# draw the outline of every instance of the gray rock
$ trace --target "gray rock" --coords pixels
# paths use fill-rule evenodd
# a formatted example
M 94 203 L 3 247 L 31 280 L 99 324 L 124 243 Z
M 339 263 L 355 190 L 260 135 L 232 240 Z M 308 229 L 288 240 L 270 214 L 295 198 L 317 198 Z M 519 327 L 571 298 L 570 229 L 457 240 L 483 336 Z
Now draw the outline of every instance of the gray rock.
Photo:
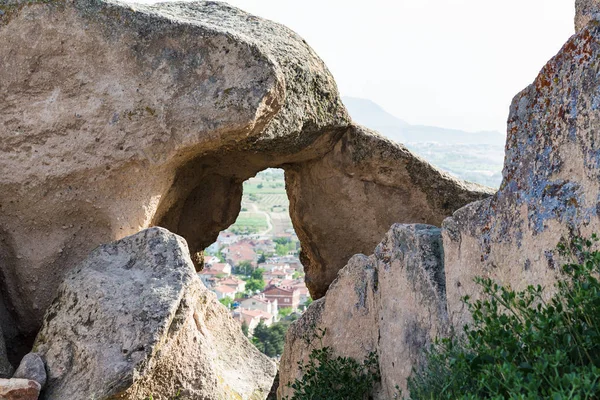
M 324 298 L 314 302 L 297 322 L 290 327 L 286 339 L 285 349 L 280 364 L 280 384 L 278 393 L 279 399 L 292 394 L 292 390 L 286 385 L 302 375 L 297 362 L 306 362 L 312 348 L 307 346 L 305 338 L 314 336 L 318 329 L 327 329 L 321 345 L 332 347 L 336 355 L 349 356 L 362 362 L 370 352 L 378 353 L 382 382 L 375 395 L 375 399 L 393 399 L 398 392 L 396 386 L 406 390 L 406 380 L 414 366 L 421 362 L 424 349 L 428 347 L 436 336 L 445 334 L 448 326 L 445 296 L 445 280 L 443 268 L 443 253 L 440 229 L 432 226 L 422 225 L 396 225 L 391 228 L 372 256 L 355 255 L 340 272 Z M 311 345 L 318 347 L 320 342 L 315 340 Z
M 276 372 L 275 364 L 255 348 L 242 334 L 238 324 L 232 319 L 228 312 L 204 286 L 197 277 L 184 240 L 162 228 L 152 228 L 98 248 L 65 278 L 58 295 L 46 314 L 43 326 L 33 347 L 45 361 L 48 373 L 48 382 L 42 398 L 54 400 L 121 399 L 166 399 L 177 394 L 183 399 L 261 399 L 267 396 Z
M 600 0 L 576 0 L 575 3 L 576 12 L 575 15 L 575 31 L 577 32 L 581 30 L 588 24 L 591 19 L 598 19 L 600 16 Z
M 46 383 L 47 377 L 45 366 L 43 361 L 39 355 L 35 353 L 30 353 L 24 356 L 19 366 L 15 372 L 12 378 L 17 378 L 24 379 L 33 380 L 39 383 L 43 389 Z
M 597 75 L 597 61 L 600 57 L 600 25 L 591 22 L 567 41 L 559 53 L 544 66 L 534 82 L 515 97 L 510 108 L 505 162 L 501 188 L 492 198 L 465 206 L 444 222 L 443 229 L 448 306 L 453 322 L 458 328 L 471 319 L 460 300 L 465 294 L 477 298 L 481 288 L 472 281 L 475 276 L 486 276 L 520 291 L 529 284 L 539 284 L 551 290 L 560 275 L 560 267 L 563 262 L 555 249 L 561 239 L 600 233 L 599 201 L 600 197 L 600 81 Z

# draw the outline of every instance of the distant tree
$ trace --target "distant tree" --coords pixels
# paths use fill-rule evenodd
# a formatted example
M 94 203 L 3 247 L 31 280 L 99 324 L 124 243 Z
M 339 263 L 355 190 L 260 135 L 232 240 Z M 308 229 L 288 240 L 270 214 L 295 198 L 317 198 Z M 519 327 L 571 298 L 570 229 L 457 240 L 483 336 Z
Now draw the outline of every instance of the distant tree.
M 273 241 L 278 244 L 285 245 L 290 243 L 291 241 L 291 239 L 290 238 L 282 237 L 276 237 L 278 238 L 274 238 Z
M 251 275 L 252 279 L 259 280 L 263 280 L 263 275 L 265 271 L 265 269 L 261 268 L 257 268 L 257 269 L 253 271 Z
M 249 272 L 252 268 L 252 264 L 248 261 L 240 261 L 242 262 L 238 263 L 237 269 L 237 273 L 242 274 L 247 276 Z
M 227 297 L 220 299 L 219 302 L 228 308 L 232 308 L 231 307 L 233 303 L 233 300 L 231 298 Z
M 288 316 L 292 313 L 292 308 L 290 307 L 284 307 L 279 309 L 279 313 L 280 317 L 284 318 Z
M 258 259 L 257 263 L 259 264 L 266 263 L 266 257 L 264 253 L 261 253 L 259 258 Z
M 290 322 L 280 322 L 268 327 L 261 321 L 255 329 L 253 336 L 252 341 L 259 350 L 270 357 L 275 357 L 281 355 L 283 351 L 285 339 L 285 335 L 289 326 Z
M 284 245 L 280 244 L 276 244 L 276 253 L 277 255 L 282 256 L 287 255 L 290 250 L 289 248 L 289 244 Z
M 261 291 L 265 288 L 265 284 L 264 280 L 260 279 L 251 279 L 253 278 L 246 280 L 246 290 L 252 292 Z
M 262 189 L 263 188 L 263 184 L 261 183 L 260 182 L 257 186 L 257 189 Z

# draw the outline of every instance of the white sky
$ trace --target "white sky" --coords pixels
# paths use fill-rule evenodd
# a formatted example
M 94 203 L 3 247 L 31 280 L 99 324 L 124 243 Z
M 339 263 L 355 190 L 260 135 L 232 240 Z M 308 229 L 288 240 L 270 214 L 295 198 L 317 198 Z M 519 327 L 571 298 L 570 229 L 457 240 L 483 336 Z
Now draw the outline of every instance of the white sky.
M 324 60 L 335 77 L 342 95 L 366 98 L 374 101 L 393 114 L 413 124 L 423 124 L 474 131 L 481 130 L 496 130 L 504 133 L 511 98 L 531 82 L 548 59 L 555 55 L 573 32 L 574 0 L 310 0 L 227 0 L 231 4 L 254 14 L 286 25 L 301 35 Z

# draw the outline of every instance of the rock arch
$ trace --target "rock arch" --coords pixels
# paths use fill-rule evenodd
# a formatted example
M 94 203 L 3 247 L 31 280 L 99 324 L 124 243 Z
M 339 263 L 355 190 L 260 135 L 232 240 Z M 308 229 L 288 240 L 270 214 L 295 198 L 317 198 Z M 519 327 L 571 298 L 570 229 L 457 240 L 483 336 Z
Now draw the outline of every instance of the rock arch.
M 10 318 L 2 317 L 0 325 L 22 333 L 35 334 L 65 272 L 84 258 L 93 247 L 158 224 L 184 236 L 194 251 L 212 242 L 220 230 L 232 223 L 239 212 L 242 181 L 268 167 L 284 167 L 294 226 L 300 235 L 310 290 L 314 297 L 322 296 L 338 271 L 352 254 L 370 251 L 393 222 L 422 222 L 439 225 L 442 219 L 465 204 L 489 196 L 489 189 L 452 179 L 398 145 L 352 123 L 340 99 L 333 77 L 311 48 L 296 34 L 280 25 L 249 15 L 224 3 L 208 2 L 132 5 L 92 0 L 58 0 L 42 1 L 0 0 L 0 58 L 7 61 L 0 65 L 0 224 L 10 235 L 15 256 L 0 266 L 7 287 L 18 288 L 20 295 L 5 294 L 15 310 Z

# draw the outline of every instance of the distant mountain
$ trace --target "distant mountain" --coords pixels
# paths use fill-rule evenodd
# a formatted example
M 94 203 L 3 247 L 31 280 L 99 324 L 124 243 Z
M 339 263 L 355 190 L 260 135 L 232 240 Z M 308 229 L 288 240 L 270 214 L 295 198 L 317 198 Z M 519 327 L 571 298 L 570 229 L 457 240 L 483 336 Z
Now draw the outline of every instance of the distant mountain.
M 354 121 L 369 128 L 373 129 L 392 140 L 402 143 L 411 151 L 419 155 L 434 165 L 462 179 L 493 187 L 499 187 L 502 179 L 502 170 L 504 155 L 505 136 L 497 132 L 468 132 L 459 130 L 428 126 L 416 125 L 411 125 L 389 113 L 372 101 L 364 99 L 348 97 L 342 99 Z
M 395 141 L 402 143 L 426 143 L 431 142 L 443 144 L 492 145 L 504 146 L 505 142 L 505 136 L 497 131 L 468 132 L 459 130 L 428 126 L 420 125 L 411 125 L 397 117 L 387 112 L 381 107 L 370 100 L 350 97 L 343 97 L 342 99 L 354 121 L 369 128 L 373 129 L 385 136 Z

